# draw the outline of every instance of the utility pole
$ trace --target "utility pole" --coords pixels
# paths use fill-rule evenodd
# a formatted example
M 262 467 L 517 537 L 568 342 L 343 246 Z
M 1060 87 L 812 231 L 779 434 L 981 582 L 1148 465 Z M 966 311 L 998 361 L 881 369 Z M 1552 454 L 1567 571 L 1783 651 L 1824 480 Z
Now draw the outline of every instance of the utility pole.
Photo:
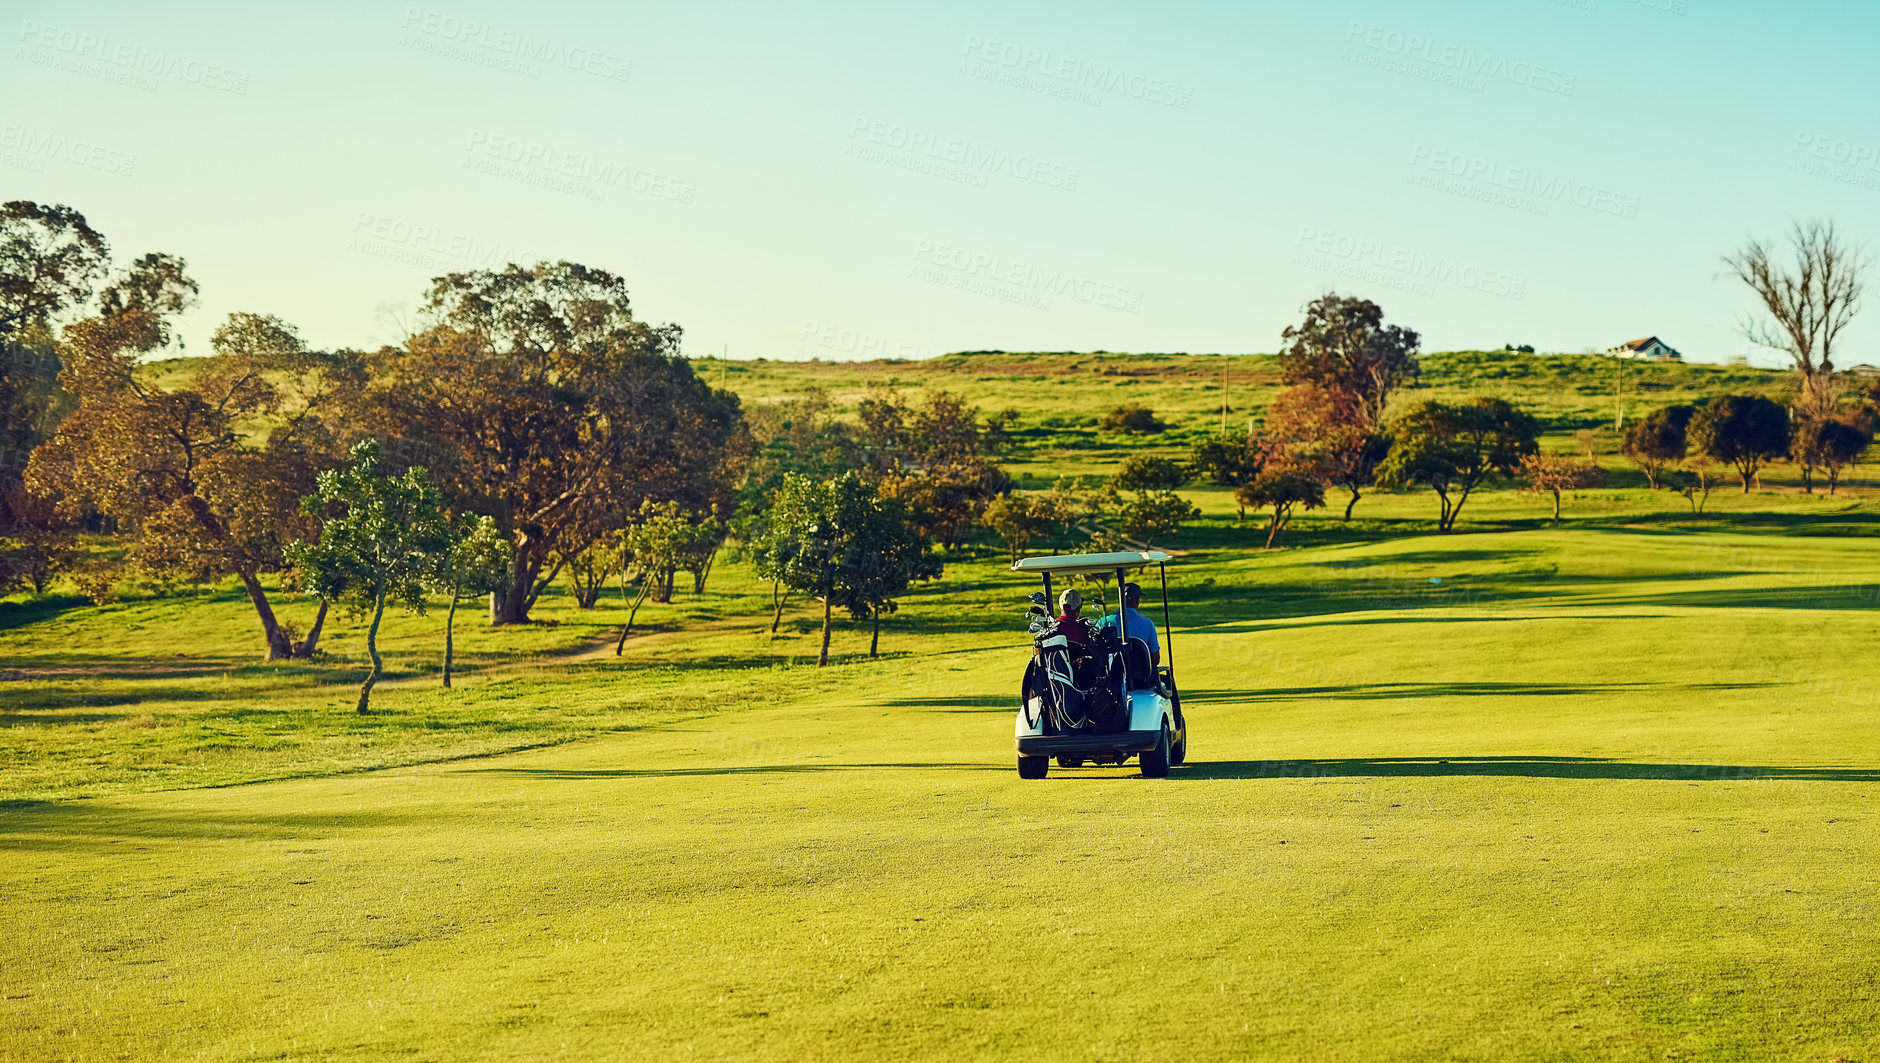
M 1622 432 L 1624 428 L 1623 381 L 1623 368 L 1625 359 L 1623 355 L 1615 356 L 1616 366 L 1615 401 L 1616 408 L 1615 431 Z

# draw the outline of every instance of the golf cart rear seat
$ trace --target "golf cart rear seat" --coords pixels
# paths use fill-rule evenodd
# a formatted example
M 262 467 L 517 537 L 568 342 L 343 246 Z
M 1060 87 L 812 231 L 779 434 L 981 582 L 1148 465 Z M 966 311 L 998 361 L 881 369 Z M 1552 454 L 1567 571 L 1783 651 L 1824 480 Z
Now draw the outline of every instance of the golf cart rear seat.
M 1131 638 L 1124 641 L 1123 657 L 1127 690 L 1155 690 L 1158 683 L 1151 654 L 1146 642 L 1141 639 Z

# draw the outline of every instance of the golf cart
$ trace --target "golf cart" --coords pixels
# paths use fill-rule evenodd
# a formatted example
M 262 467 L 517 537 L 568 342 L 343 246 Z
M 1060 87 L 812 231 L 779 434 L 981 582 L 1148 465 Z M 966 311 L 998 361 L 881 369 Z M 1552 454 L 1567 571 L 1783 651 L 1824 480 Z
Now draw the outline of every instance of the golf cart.
M 1143 777 L 1162 777 L 1186 759 L 1186 729 L 1172 670 L 1172 645 L 1167 596 L 1166 553 L 1136 551 L 1026 558 L 1012 565 L 1014 571 L 1043 575 L 1043 591 L 1030 594 L 1029 622 L 1034 651 L 1024 675 L 1015 727 L 1018 775 L 1026 779 L 1045 779 L 1052 756 L 1065 768 L 1087 764 L 1120 765 L 1137 755 Z M 1055 604 L 1053 576 L 1114 577 L 1116 592 L 1115 629 L 1078 619 L 1082 632 L 1067 632 L 1050 610 Z M 1153 565 L 1159 570 L 1162 595 L 1164 663 L 1158 667 L 1145 640 L 1127 637 L 1123 597 L 1126 572 Z

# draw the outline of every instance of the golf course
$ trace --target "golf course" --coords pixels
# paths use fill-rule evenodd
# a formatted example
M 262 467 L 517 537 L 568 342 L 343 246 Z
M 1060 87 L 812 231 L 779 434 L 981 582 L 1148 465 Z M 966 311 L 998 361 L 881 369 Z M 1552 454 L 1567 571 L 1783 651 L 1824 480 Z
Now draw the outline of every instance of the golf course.
M 799 595 L 772 632 L 772 585 L 729 546 L 704 591 L 645 608 L 616 656 L 629 603 L 615 593 L 582 610 L 558 587 L 542 595 L 531 625 L 490 628 L 469 604 L 456 616 L 456 685 L 437 684 L 445 611 L 387 611 L 377 639 L 387 670 L 367 716 L 353 712 L 366 619 L 336 609 L 315 660 L 260 661 L 253 610 L 236 582 L 132 587 L 96 606 L 68 586 L 0 601 L 0 1050 L 7 1059 L 980 1059 L 1872 1059 L 1879 1055 L 1880 678 L 1871 666 L 1880 581 L 1878 488 L 1851 467 L 1836 494 L 1804 492 L 1784 465 L 1745 490 L 1725 481 L 1699 514 L 1684 496 L 1651 487 L 1607 442 L 1604 485 L 1568 493 L 1557 525 L 1548 499 L 1497 479 L 1471 494 L 1454 533 L 1438 534 L 1429 490 L 1371 488 L 1347 523 L 1339 503 L 1296 516 L 1276 550 L 1222 486 L 1183 488 L 1202 515 L 1155 545 L 1172 553 L 1165 655 L 1181 683 L 1189 758 L 1163 781 L 1139 778 L 1134 764 L 1016 776 L 1012 740 L 1032 581 L 1009 572 L 1006 546 L 981 533 L 945 554 L 941 577 L 909 587 L 868 657 L 868 625 L 837 618 L 829 666 L 815 666 L 823 610 Z M 1111 469 L 1130 453 L 1181 455 L 1213 430 L 1261 415 L 1279 383 L 1266 358 L 970 355 L 916 364 L 700 363 L 752 407 L 822 388 L 845 417 L 870 379 L 966 394 L 988 411 L 1061 375 L 1044 409 L 1030 402 L 1005 465 L 1020 492 Z M 1498 394 L 1544 418 L 1548 451 L 1611 419 L 1610 363 L 1593 357 L 1426 355 L 1424 380 L 1401 397 Z M 1660 365 L 1633 410 L 1725 391 L 1777 391 L 1778 372 Z M 1096 418 L 1123 398 L 1153 406 L 1170 427 L 1163 437 L 1106 435 Z

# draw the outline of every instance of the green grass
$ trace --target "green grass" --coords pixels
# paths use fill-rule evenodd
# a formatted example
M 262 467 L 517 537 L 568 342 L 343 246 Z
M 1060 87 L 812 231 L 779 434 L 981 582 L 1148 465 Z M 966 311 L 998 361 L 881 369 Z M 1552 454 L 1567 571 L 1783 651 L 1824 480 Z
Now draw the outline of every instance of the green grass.
M 551 593 L 530 628 L 498 631 L 459 615 L 460 687 L 436 687 L 441 615 L 391 617 L 384 639 L 393 675 L 364 719 L 348 711 L 362 666 L 359 622 L 334 616 L 318 663 L 263 665 L 251 610 L 231 586 L 94 608 L 67 598 L 0 602 L 0 1038 L 5 1058 L 506 1058 L 1571 1059 L 1873 1059 L 1880 1051 L 1875 797 L 1880 796 L 1880 684 L 1871 667 L 1880 517 L 1865 479 L 1839 498 L 1803 495 L 1781 469 L 1757 492 L 1720 491 L 1702 518 L 1610 460 L 1614 482 L 1570 497 L 1557 529 L 1542 498 L 1497 487 L 1470 499 L 1459 535 L 1428 535 L 1436 504 L 1425 492 L 1367 495 L 1351 524 L 1315 512 L 1267 553 L 1221 489 L 1191 490 L 1206 516 L 1176 538 L 1174 657 L 1191 723 L 1191 761 L 1163 782 L 1096 768 L 1021 783 L 1011 765 L 1012 692 L 1025 658 L 1021 583 L 985 543 L 957 555 L 883 627 L 883 660 L 865 660 L 866 632 L 842 625 L 833 668 L 815 669 L 816 615 L 800 601 L 771 636 L 767 590 L 734 560 L 719 564 L 707 594 L 641 610 L 650 631 L 613 657 L 620 604 L 583 612 Z M 1182 431 L 1205 431 L 1207 360 L 1103 355 L 1061 388 L 1024 383 L 1064 358 L 980 354 L 909 366 L 740 366 L 754 398 L 815 384 L 856 395 L 867 373 L 898 373 L 961 390 L 963 366 L 1008 365 L 973 383 L 982 407 L 1027 388 L 1067 419 L 1129 369 Z M 1551 411 L 1552 445 L 1601 400 L 1536 360 L 1456 358 L 1428 387 L 1520 392 Z M 1055 429 L 1013 457 L 1032 483 L 1105 464 L 1135 446 Z M 1703 367 L 1668 367 L 1668 393 L 1706 387 Z
M 1334 545 L 1251 556 L 1212 554 L 1181 569 L 1175 654 L 1193 724 L 1192 764 L 1160 784 L 1117 770 L 1056 771 L 1045 783 L 1021 783 L 1010 769 L 1010 688 L 1025 655 L 1012 605 L 1021 589 L 987 563 L 961 566 L 950 594 L 912 603 L 895 659 L 840 664 L 814 692 L 780 690 L 723 704 L 709 678 L 645 690 L 651 662 L 586 664 L 538 682 L 558 713 L 617 700 L 623 731 L 552 749 L 328 778 L 4 806 L 1 1036 L 22 1059 L 119 1055 L 288 1056 L 616 1056 L 1166 1058 L 1865 1058 L 1877 1049 L 1874 796 L 1880 789 L 1880 687 L 1865 664 L 1880 558 L 1855 539 L 1590 527 Z M 394 688 L 397 712 L 448 711 L 435 695 Z M 500 685 L 460 692 L 475 705 Z

